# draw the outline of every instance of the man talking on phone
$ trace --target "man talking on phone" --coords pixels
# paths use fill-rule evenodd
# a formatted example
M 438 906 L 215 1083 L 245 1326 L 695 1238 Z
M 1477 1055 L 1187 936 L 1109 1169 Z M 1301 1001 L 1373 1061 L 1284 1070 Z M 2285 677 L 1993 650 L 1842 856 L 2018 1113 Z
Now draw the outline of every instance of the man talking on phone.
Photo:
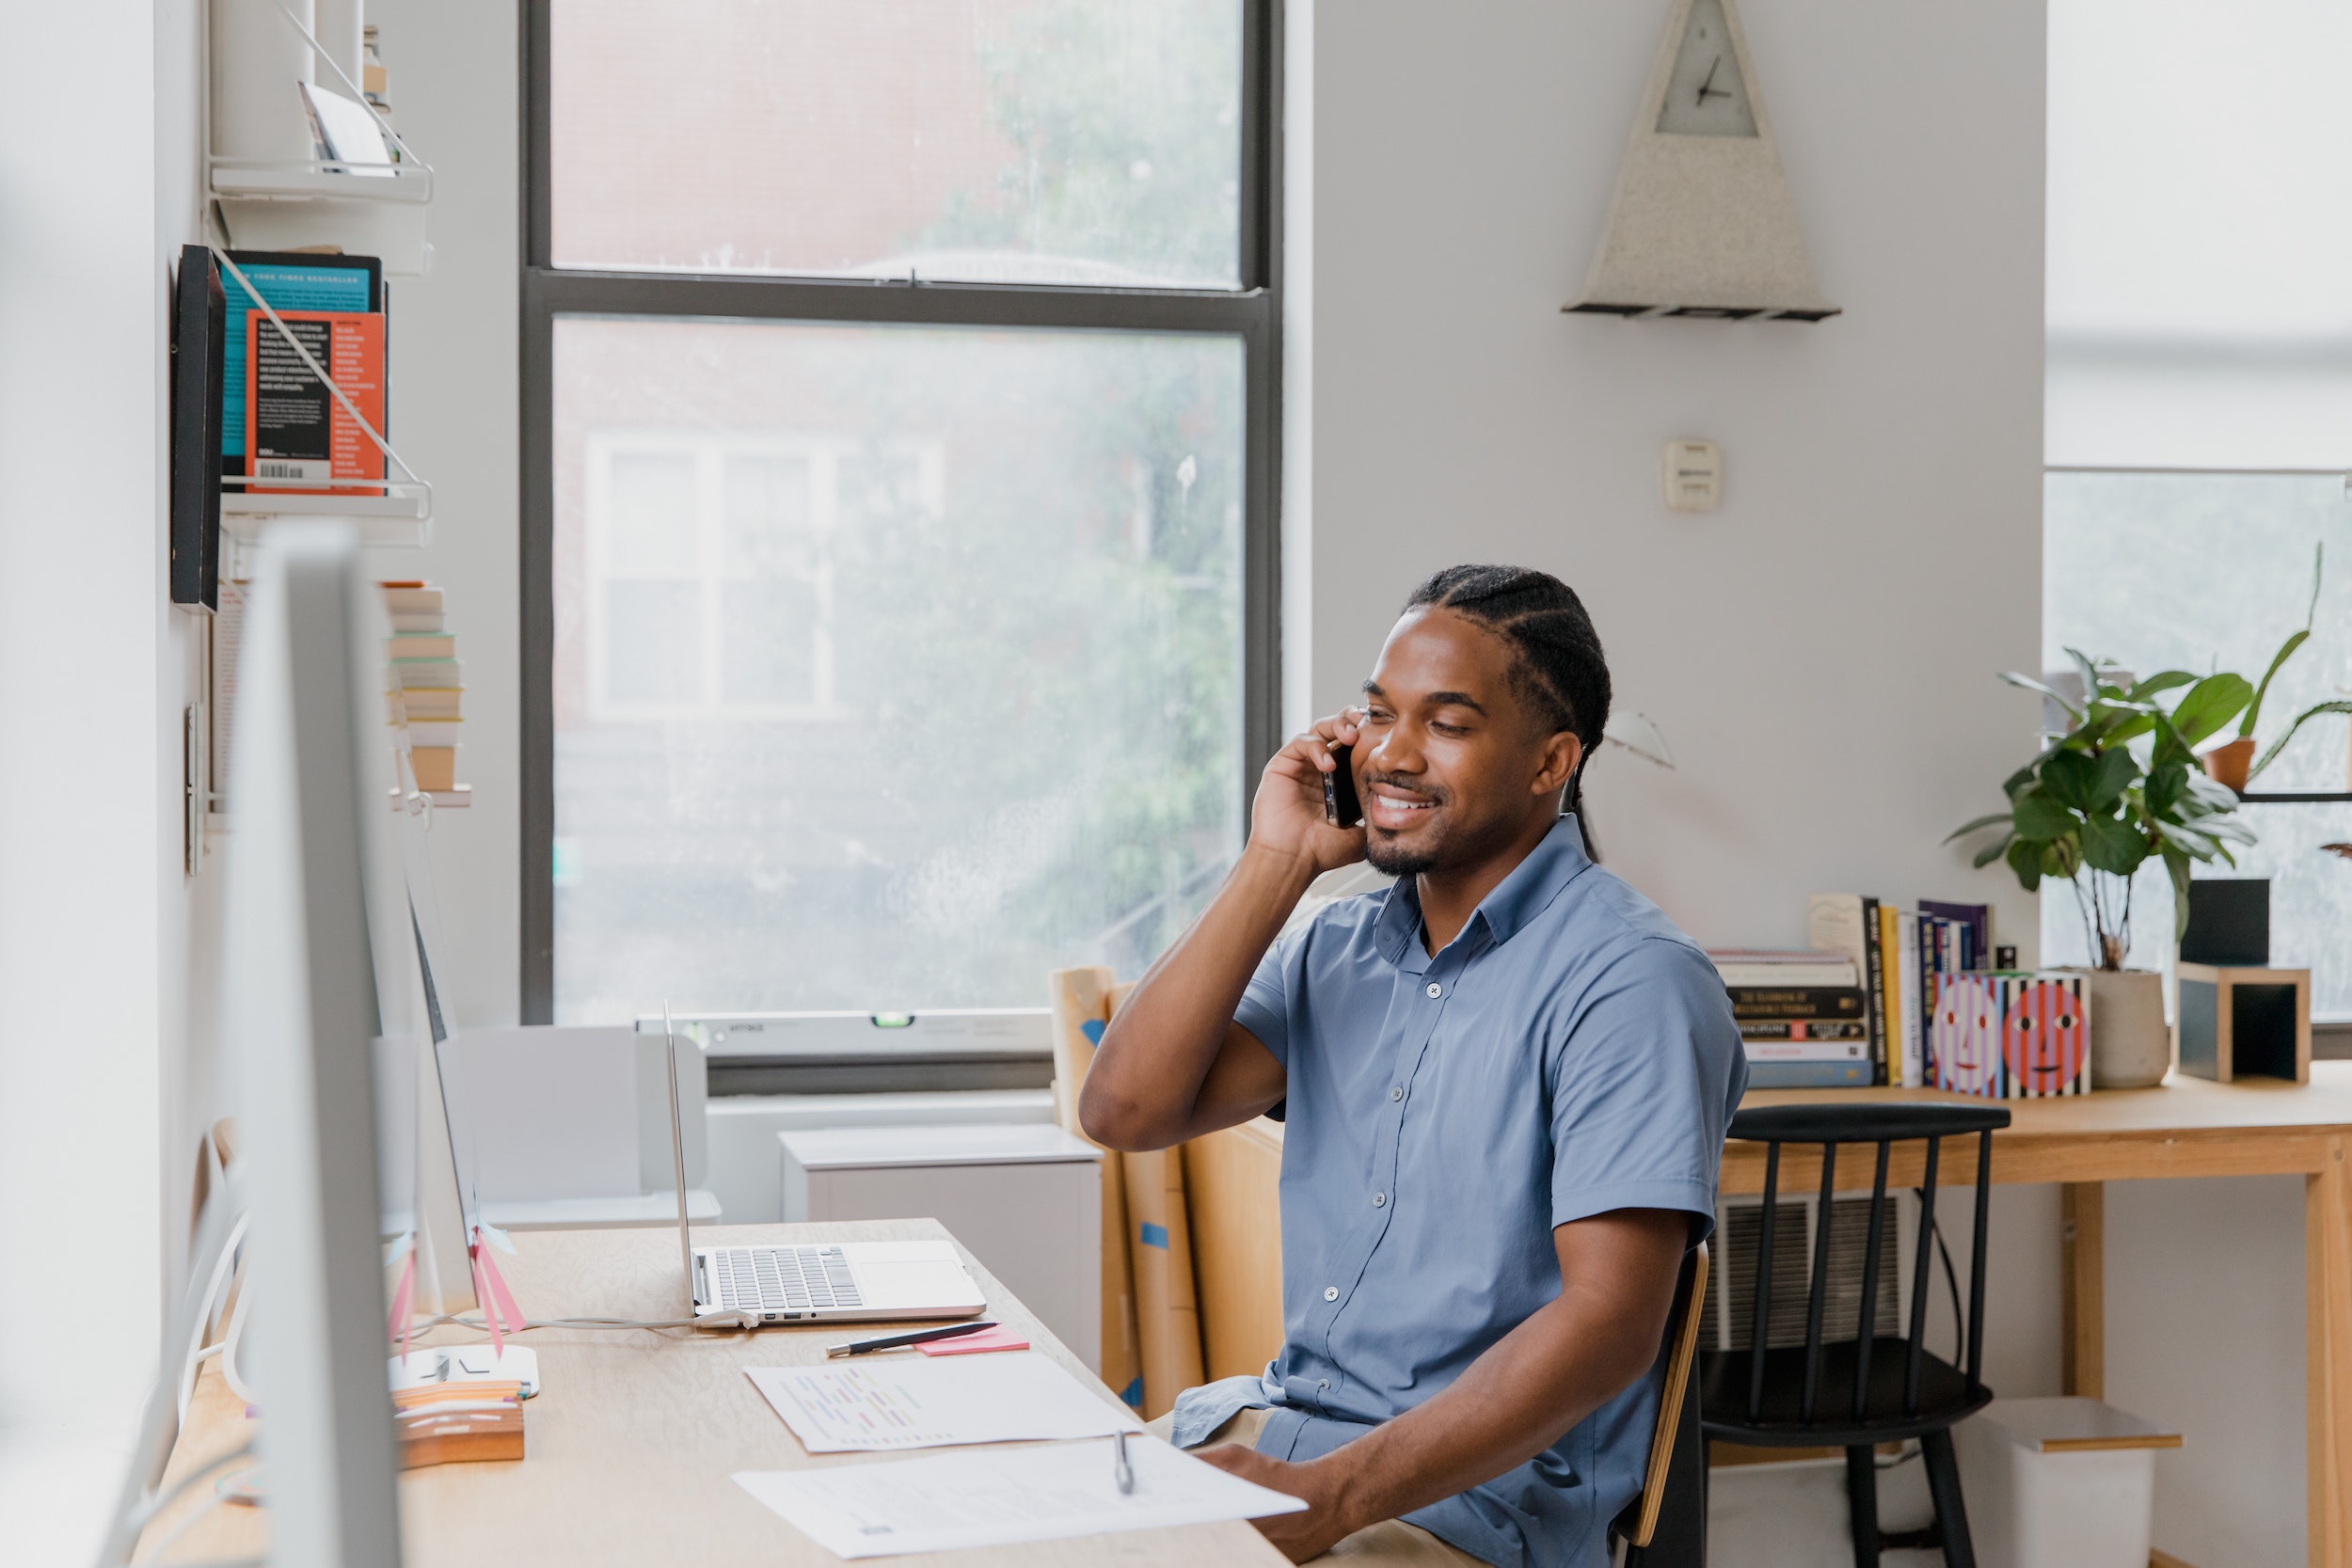
M 1587 858 L 1574 812 L 1581 768 L 1602 736 L 1611 681 L 1591 621 L 1568 586 L 1534 569 L 1472 565 L 1440 571 L 1413 593 L 1363 687 L 1363 703 L 1292 740 L 1264 768 L 1243 856 L 1208 909 L 1139 983 L 1109 1026 L 1082 1091 L 1083 1126 L 1113 1148 L 1159 1148 L 1267 1113 L 1287 1120 L 1281 1183 L 1285 1345 L 1264 1373 L 1186 1391 L 1168 1429 L 1210 1463 L 1311 1504 L 1259 1528 L 1297 1562 L 1337 1548 L 1345 1561 L 1599 1568 L 1612 1518 L 1640 1491 L 1660 1387 L 1653 1372 L 1684 1253 L 1710 1228 L 1724 1130 L 1746 1083 L 1744 1057 L 1725 990 L 1702 951 L 1645 898 Z M 1394 885 L 1333 904 L 1277 941 L 1314 877 L 1367 857 Z M 1349 767 L 1364 811 L 1361 824 L 1326 820 L 1324 774 Z

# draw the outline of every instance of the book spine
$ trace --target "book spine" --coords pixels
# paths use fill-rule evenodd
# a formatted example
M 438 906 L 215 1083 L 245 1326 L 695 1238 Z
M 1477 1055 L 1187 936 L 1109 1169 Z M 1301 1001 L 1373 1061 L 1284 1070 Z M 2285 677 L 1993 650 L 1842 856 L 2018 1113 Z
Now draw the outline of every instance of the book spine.
M 1789 1019 L 1786 1020 L 1740 1020 L 1738 1024 L 1742 1039 L 1770 1040 L 1867 1041 L 1867 1023 L 1859 1020 Z
M 1735 986 L 1728 988 L 1736 1016 L 1762 1018 L 1864 1017 L 1864 996 L 1859 988 L 1833 987 L 1782 987 Z
M 1749 1088 L 1805 1088 L 1869 1086 L 1869 1063 L 1857 1060 L 1850 1062 L 1820 1061 L 1783 1061 L 1751 1062 L 1749 1066 Z
M 1898 972 L 1899 1021 L 1901 1042 L 1901 1085 L 1908 1087 L 1922 1087 L 1927 1081 L 1925 1069 L 1926 1057 L 1923 1031 L 1927 1016 L 1920 998 L 1919 948 L 1919 916 L 1904 911 L 1898 913 L 1898 937 L 1895 956 Z
M 1922 913 L 1917 920 L 1917 959 L 1920 988 L 1920 1022 L 1923 1054 L 1922 1065 L 1923 1084 L 1940 1087 L 1940 1060 L 1936 1022 L 1940 997 L 1938 990 L 1939 979 L 1935 956 L 1934 918 Z
M 1874 1085 L 1887 1083 L 1886 1018 L 1883 1000 L 1884 970 L 1883 945 L 1880 937 L 1879 900 L 1866 895 L 1862 901 L 1862 919 L 1865 963 L 1864 984 L 1868 1016 Z

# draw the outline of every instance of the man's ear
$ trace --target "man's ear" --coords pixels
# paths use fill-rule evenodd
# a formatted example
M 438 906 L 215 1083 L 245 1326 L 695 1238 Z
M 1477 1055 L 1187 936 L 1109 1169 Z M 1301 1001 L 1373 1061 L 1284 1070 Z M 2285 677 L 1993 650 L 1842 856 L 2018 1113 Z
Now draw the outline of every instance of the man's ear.
M 1541 768 L 1532 784 L 1530 793 L 1538 796 L 1554 794 L 1564 788 L 1574 774 L 1583 756 L 1582 742 L 1573 731 L 1556 732 L 1546 743 Z

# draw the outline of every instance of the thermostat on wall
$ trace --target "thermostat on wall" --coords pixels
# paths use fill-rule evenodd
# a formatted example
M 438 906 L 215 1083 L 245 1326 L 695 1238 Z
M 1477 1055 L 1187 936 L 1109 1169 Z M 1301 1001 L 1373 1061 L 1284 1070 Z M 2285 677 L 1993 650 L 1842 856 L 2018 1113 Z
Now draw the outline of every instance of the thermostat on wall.
M 1666 506 L 1677 511 L 1702 512 L 1714 510 L 1721 499 L 1723 467 L 1721 451 L 1716 442 L 1700 439 L 1674 439 L 1664 446 L 1662 471 L 1663 493 Z

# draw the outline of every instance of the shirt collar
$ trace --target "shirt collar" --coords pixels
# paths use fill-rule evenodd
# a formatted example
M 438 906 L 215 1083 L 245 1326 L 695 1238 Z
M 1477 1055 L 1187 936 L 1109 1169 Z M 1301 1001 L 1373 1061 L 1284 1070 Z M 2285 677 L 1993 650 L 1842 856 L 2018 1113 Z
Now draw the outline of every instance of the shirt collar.
M 1496 945 L 1504 942 L 1541 913 L 1576 877 L 1590 866 L 1576 816 L 1571 814 L 1562 816 L 1541 842 L 1485 897 L 1464 927 L 1464 936 L 1473 933 L 1483 920 Z M 1416 878 L 1400 878 L 1391 889 L 1376 926 L 1379 950 L 1393 963 L 1415 943 L 1422 923 Z

